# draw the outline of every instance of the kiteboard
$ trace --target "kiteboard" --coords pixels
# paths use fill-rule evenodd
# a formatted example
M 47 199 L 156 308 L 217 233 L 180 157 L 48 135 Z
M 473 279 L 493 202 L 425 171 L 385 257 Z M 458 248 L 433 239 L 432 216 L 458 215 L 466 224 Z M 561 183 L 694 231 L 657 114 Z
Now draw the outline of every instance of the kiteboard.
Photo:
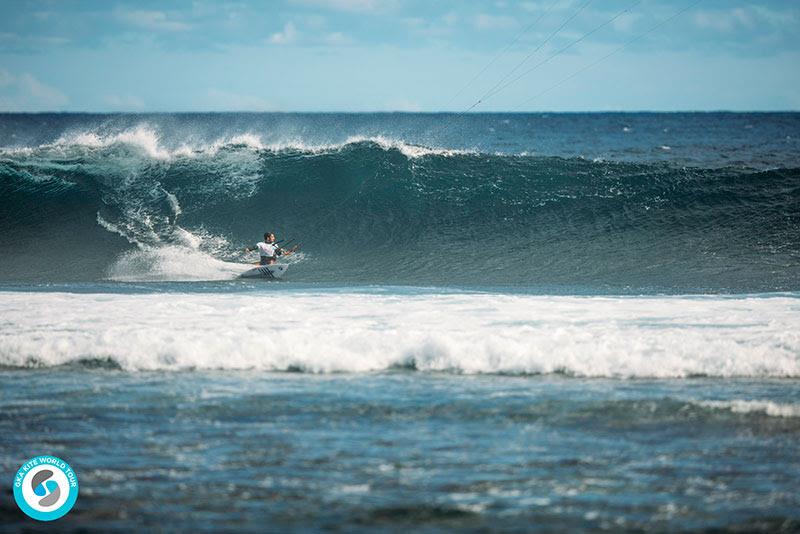
M 279 279 L 284 275 L 288 268 L 288 264 L 283 264 L 273 263 L 275 264 L 262 265 L 252 268 L 244 272 L 239 275 L 240 278 L 252 278 L 275 279 Z

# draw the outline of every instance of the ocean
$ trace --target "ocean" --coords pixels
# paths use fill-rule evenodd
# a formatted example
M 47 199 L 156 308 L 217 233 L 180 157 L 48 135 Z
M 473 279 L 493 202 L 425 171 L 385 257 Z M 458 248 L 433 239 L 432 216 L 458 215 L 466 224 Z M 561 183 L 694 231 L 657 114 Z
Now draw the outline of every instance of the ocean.
M 800 530 L 800 151 L 800 113 L 717 113 L 358 114 L 246 113 L 193 114 L 0 114 L 0 463 L 6 484 L 0 506 L 0 529 L 35 528 L 15 506 L 10 483 L 22 462 L 49 453 L 68 461 L 80 479 L 80 495 L 72 511 L 47 529 L 98 531 L 137 529 L 275 531 L 483 531 Z M 267 231 L 288 244 L 303 244 L 280 282 L 237 278 L 257 257 L 244 251 Z

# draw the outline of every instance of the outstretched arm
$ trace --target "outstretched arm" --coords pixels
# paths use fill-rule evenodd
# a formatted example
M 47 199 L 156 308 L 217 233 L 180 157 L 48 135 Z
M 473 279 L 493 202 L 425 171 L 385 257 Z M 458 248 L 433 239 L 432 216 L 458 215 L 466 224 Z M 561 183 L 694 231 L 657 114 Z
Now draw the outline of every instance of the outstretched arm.
M 289 249 L 280 249 L 280 255 L 282 256 L 286 256 L 290 255 L 296 251 L 300 248 L 300 244 L 296 244 Z

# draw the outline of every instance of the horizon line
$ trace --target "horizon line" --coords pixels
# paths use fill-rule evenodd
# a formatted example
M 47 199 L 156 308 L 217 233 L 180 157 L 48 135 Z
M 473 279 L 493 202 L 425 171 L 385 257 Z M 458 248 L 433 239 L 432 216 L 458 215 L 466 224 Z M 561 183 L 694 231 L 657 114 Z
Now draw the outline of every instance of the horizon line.
M 534 114 L 634 114 L 648 113 L 659 114 L 685 114 L 694 113 L 698 114 L 741 113 L 800 113 L 800 109 L 784 109 L 766 110 L 762 109 L 740 110 L 723 109 L 705 110 L 655 110 L 642 109 L 638 110 L 562 110 L 496 111 L 425 111 L 395 110 L 347 111 L 343 110 L 333 111 L 302 111 L 292 110 L 288 111 L 270 110 L 183 110 L 121 111 L 53 110 L 37 111 L 15 110 L 0 110 L 0 115 L 20 115 L 73 114 L 77 115 L 106 114 L 140 115 L 161 114 L 396 114 L 423 115 L 427 114 L 468 115 L 513 114 L 517 115 Z

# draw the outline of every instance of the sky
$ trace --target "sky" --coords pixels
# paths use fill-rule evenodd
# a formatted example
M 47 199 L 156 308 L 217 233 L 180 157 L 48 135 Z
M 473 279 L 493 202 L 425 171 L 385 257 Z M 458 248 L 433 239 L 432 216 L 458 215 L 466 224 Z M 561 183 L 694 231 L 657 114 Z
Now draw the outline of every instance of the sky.
M 0 111 L 162 112 L 167 111 L 557 111 L 800 110 L 800 2 L 739 0 L 427 0 L 123 1 L 3 1 L 0 5 Z

